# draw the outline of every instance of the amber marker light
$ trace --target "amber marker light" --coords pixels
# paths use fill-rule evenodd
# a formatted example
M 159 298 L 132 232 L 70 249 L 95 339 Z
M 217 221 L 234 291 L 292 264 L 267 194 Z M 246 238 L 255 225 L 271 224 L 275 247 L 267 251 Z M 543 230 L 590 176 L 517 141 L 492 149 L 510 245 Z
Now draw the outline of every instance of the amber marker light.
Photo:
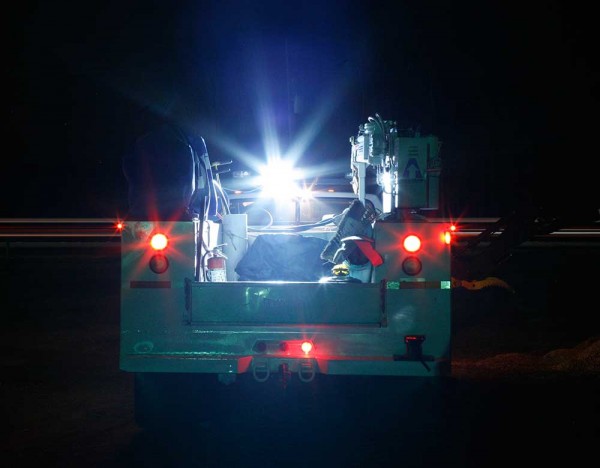
M 442 238 L 443 242 L 447 245 L 450 245 L 451 243 L 452 237 L 452 233 L 449 231 L 445 231 L 443 234 Z
M 168 243 L 168 239 L 167 236 L 161 233 L 156 233 L 158 234 L 154 234 L 151 238 L 150 243 L 153 249 L 159 251 L 159 250 L 163 250 L 167 247 Z

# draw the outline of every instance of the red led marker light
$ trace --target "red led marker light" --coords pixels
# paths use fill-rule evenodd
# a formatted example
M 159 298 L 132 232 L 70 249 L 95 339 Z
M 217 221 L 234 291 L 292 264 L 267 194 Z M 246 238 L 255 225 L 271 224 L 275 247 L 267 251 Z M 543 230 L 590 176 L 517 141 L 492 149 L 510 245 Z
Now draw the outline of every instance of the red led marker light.
M 167 246 L 168 242 L 168 238 L 163 233 L 158 233 L 153 235 L 150 241 L 151 246 L 155 250 L 164 250 Z
M 124 223 L 119 221 L 115 224 L 115 228 L 120 231 L 124 228 Z
M 413 253 L 418 251 L 421 247 L 421 241 L 419 237 L 415 235 L 409 235 L 404 239 L 403 244 L 404 249 L 409 252 Z
M 305 354 L 309 354 L 313 349 L 313 345 L 311 342 L 307 341 L 306 341 L 301 344 L 301 348 L 302 350 Z

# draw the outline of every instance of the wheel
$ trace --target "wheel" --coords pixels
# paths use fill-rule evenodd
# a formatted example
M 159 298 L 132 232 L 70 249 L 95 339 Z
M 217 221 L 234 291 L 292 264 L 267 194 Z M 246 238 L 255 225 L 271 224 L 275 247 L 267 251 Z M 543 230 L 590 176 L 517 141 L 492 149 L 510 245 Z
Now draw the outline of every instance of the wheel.
M 143 428 L 149 428 L 157 423 L 159 419 L 158 403 L 159 399 L 159 389 L 158 380 L 155 375 L 148 373 L 136 373 L 134 379 L 134 418 L 137 425 Z

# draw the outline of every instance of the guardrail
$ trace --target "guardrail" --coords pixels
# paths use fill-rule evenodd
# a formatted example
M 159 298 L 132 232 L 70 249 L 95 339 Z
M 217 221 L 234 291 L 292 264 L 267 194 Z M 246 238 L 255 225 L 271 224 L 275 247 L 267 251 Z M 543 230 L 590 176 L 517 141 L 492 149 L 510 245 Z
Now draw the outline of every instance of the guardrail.
M 61 240 L 65 241 L 74 240 L 97 240 L 120 241 L 122 229 L 125 221 L 119 219 L 105 218 L 0 218 L 0 238 L 3 242 L 36 240 Z M 600 241 L 600 223 L 590 224 L 590 225 L 565 228 L 551 232 L 534 236 L 533 241 L 579 240 L 586 241 Z M 454 223 L 458 227 L 454 234 L 458 242 L 465 241 L 478 235 L 498 221 L 498 218 L 466 218 Z M 453 223 L 452 219 L 436 218 L 431 220 Z M 490 234 L 496 236 L 502 234 L 502 229 Z
M 18 240 L 53 239 L 58 240 L 62 239 L 66 240 L 71 239 L 83 240 L 88 239 L 99 239 L 120 241 L 123 220 L 104 218 L 20 218 L 14 219 L 0 218 L 0 238 L 4 241 Z

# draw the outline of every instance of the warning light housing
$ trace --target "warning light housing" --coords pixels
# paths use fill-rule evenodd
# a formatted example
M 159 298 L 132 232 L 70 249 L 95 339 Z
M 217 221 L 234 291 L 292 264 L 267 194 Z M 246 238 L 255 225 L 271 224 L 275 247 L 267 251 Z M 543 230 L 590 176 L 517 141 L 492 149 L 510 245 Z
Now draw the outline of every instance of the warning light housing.
M 405 259 L 402 264 L 402 269 L 407 275 L 414 276 L 420 273 L 423 267 L 422 262 L 418 258 L 414 256 L 410 256 Z
M 314 345 L 312 341 L 308 340 L 288 340 L 284 341 L 274 340 L 260 340 L 255 342 L 252 348 L 255 353 L 274 355 L 283 355 L 293 357 L 305 357 L 310 354 L 314 353 Z
M 166 272 L 169 267 L 169 262 L 166 256 L 159 253 L 152 256 L 150 260 L 149 265 L 150 269 L 155 273 L 160 274 Z

